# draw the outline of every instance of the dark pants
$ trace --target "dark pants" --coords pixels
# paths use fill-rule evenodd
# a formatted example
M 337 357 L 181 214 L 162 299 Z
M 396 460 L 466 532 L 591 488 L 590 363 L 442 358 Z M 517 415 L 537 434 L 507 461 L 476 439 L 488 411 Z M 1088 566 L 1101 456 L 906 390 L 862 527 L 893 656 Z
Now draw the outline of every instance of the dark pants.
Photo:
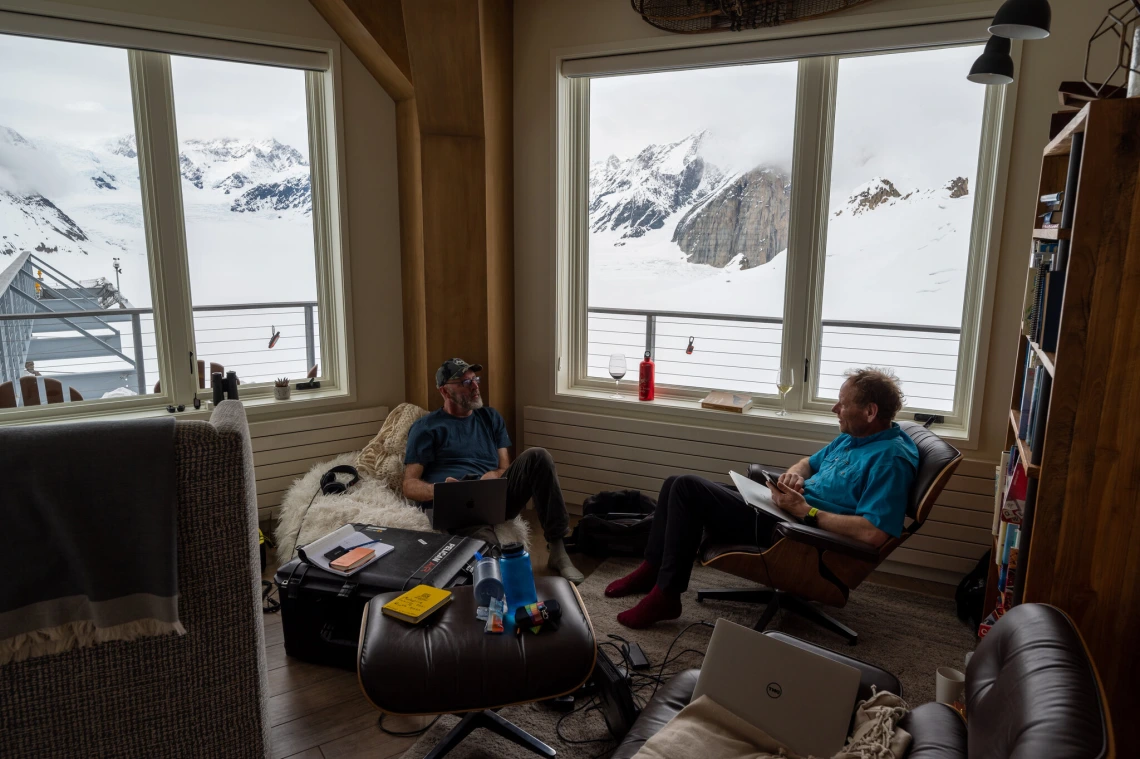
M 503 476 L 508 482 L 506 501 L 506 516 L 508 520 L 518 516 L 529 500 L 533 500 L 546 540 L 550 542 L 564 538 L 569 524 L 568 513 L 558 479 L 553 459 L 544 448 L 530 448 L 521 453 L 508 468 Z M 452 531 L 457 534 L 462 534 L 481 539 L 491 544 L 498 544 L 491 526 L 479 526 Z
M 668 477 L 661 487 L 645 559 L 660 568 L 657 584 L 666 592 L 679 593 L 687 589 L 693 566 L 704 534 L 715 540 L 749 546 L 768 547 L 776 519 L 760 513 L 748 506 L 736 490 L 694 475 Z

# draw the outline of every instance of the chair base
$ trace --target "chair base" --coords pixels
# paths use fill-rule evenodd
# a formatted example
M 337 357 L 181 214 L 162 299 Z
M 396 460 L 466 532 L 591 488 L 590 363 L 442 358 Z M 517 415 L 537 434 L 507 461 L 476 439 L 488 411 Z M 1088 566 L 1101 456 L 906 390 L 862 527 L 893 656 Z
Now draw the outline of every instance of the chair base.
M 478 728 L 484 728 L 506 739 L 543 757 L 555 757 L 557 753 L 554 749 L 491 710 L 466 713 L 459 722 L 423 759 L 437 759 L 446 755 L 471 733 Z
M 754 589 L 709 589 L 697 591 L 697 601 L 700 602 L 707 598 L 717 600 L 725 600 L 750 603 L 765 603 L 766 607 L 754 627 L 758 631 L 764 631 L 781 607 L 845 638 L 850 645 L 857 645 L 858 633 L 837 620 L 811 603 L 795 595 L 783 591 L 764 588 Z

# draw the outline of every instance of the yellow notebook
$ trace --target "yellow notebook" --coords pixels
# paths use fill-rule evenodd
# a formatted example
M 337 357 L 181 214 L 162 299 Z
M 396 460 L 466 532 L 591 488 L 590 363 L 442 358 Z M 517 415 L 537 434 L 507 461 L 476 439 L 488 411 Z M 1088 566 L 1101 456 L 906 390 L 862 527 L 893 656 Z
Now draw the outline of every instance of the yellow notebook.
M 397 597 L 382 607 L 382 613 L 391 617 L 414 624 L 418 623 L 452 600 L 452 592 L 421 584 Z

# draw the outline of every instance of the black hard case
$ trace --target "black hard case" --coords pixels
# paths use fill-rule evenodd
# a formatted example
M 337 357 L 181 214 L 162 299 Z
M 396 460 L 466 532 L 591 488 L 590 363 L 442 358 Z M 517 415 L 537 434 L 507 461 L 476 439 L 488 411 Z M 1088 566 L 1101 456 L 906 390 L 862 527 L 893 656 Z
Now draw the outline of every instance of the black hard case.
M 339 667 L 354 671 L 364 606 L 376 594 L 394 591 L 407 590 L 421 583 L 444 589 L 469 583 L 476 553 L 487 546 L 484 541 L 466 537 L 355 524 L 357 530 L 393 546 L 394 550 L 348 578 L 339 576 L 297 558 L 280 567 L 274 577 L 280 596 L 285 650 L 287 655 L 308 662 Z

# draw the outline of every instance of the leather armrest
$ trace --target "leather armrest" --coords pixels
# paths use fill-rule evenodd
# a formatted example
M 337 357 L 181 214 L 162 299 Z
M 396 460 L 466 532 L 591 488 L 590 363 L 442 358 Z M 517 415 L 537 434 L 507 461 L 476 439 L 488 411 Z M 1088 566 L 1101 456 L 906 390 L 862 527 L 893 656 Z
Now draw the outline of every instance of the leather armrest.
M 645 742 L 655 734 L 690 702 L 699 676 L 699 669 L 690 669 L 677 674 L 659 688 L 656 694 L 643 710 L 628 733 L 623 738 L 612 754 L 610 759 L 630 759 L 638 753 Z
M 766 484 L 767 480 L 764 476 L 763 471 L 768 471 L 777 475 L 784 473 L 787 469 L 783 468 L 771 467 L 765 467 L 758 464 L 749 464 L 747 472 L 749 479 L 761 484 Z
M 861 560 L 873 562 L 878 560 L 878 550 L 869 545 L 826 530 L 792 522 L 783 522 L 775 525 L 774 530 L 780 536 L 824 550 L 834 551 Z
M 967 728 L 961 717 L 950 707 L 944 704 L 931 702 L 919 706 L 904 716 L 899 723 L 899 727 L 912 735 L 912 743 L 906 759 L 967 759 Z

